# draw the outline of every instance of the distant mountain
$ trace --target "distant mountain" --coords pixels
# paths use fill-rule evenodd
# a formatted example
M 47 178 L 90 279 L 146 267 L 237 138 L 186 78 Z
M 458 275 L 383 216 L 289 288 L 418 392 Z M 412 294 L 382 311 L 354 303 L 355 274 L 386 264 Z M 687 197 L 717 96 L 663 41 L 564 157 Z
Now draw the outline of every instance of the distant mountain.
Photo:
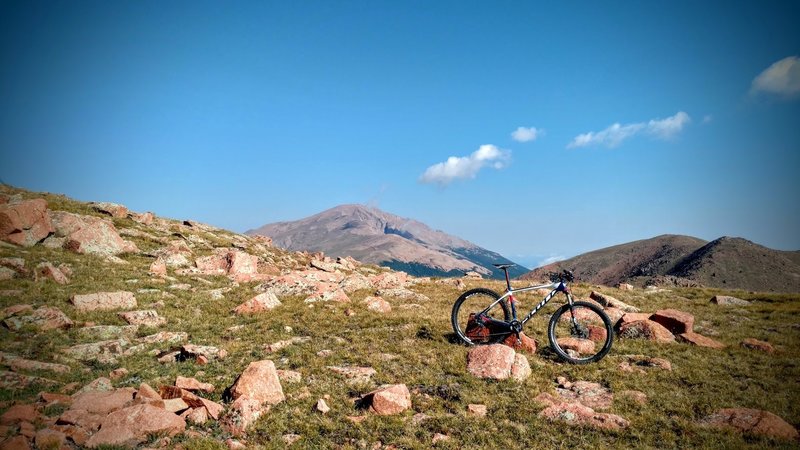
M 462 239 L 431 228 L 421 222 L 393 215 L 377 209 L 361 205 L 341 205 L 301 220 L 268 224 L 245 233 L 250 235 L 259 234 L 271 237 L 275 245 L 290 250 L 307 250 L 313 252 L 321 251 L 330 256 L 351 256 L 363 262 L 378 264 L 418 276 L 460 276 L 469 271 L 475 271 L 486 277 L 499 278 L 503 273 L 492 267 L 492 263 L 510 262 L 507 258 Z M 511 276 L 519 276 L 529 270 L 521 266 L 510 268 Z
M 636 241 L 589 252 L 569 259 L 534 269 L 519 278 L 536 280 L 545 278 L 547 273 L 563 268 L 574 268 L 577 278 L 583 282 L 613 286 L 621 282 L 671 284 L 687 286 L 698 285 L 713 287 L 757 291 L 800 292 L 800 252 L 782 251 L 771 249 L 740 238 L 723 237 L 710 242 L 688 236 L 672 235 L 663 235 L 654 238 Z

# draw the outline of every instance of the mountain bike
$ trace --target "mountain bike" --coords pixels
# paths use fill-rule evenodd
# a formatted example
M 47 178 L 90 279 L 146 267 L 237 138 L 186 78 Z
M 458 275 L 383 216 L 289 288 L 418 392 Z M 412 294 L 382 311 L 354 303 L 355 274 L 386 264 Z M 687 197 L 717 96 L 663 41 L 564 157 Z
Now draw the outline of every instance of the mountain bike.
M 525 324 L 557 294 L 562 292 L 566 297 L 567 303 L 557 309 L 550 318 L 548 328 L 548 337 L 551 348 L 562 360 L 574 364 L 583 364 L 599 361 L 610 351 L 613 339 L 613 329 L 610 319 L 600 307 L 592 303 L 575 301 L 567 284 L 574 281 L 574 275 L 572 271 L 567 270 L 549 275 L 551 283 L 514 289 L 511 285 L 507 269 L 515 264 L 492 264 L 505 272 L 506 290 L 503 296 L 489 289 L 479 288 L 466 291 L 455 302 L 452 309 L 451 320 L 454 333 L 467 345 L 499 343 L 514 334 L 519 344 L 519 336 Z M 531 291 L 540 289 L 552 289 L 523 319 L 518 320 L 515 294 Z

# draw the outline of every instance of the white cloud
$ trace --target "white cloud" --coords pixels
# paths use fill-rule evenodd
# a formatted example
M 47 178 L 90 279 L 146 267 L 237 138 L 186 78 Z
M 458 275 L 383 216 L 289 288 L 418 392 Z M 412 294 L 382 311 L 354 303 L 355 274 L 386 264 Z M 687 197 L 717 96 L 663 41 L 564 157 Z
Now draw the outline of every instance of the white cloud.
M 751 92 L 753 94 L 761 92 L 789 97 L 800 93 L 800 59 L 796 56 L 790 56 L 774 63 L 762 72 L 752 81 Z
M 473 179 L 482 168 L 487 166 L 496 169 L 500 169 L 505 168 L 510 157 L 511 151 L 501 149 L 493 145 L 488 144 L 486 145 L 481 145 L 478 150 L 467 156 L 461 157 L 451 156 L 444 162 L 435 164 L 427 168 L 424 173 L 420 176 L 419 181 L 423 183 L 433 183 L 445 186 L 457 179 Z
M 566 257 L 562 255 L 559 255 L 555 256 L 551 256 L 544 259 L 539 262 L 537 267 L 541 267 L 544 266 L 561 261 L 565 260 L 567 258 Z
M 511 133 L 512 139 L 518 142 L 528 142 L 533 141 L 543 134 L 544 130 L 538 129 L 534 127 L 519 127 Z
M 647 122 L 643 122 L 628 124 L 615 123 L 603 130 L 596 132 L 591 132 L 580 134 L 574 138 L 566 147 L 571 148 L 583 147 L 591 145 L 604 145 L 609 148 L 613 148 L 619 145 L 625 140 L 641 132 L 645 132 L 662 139 L 668 139 L 678 134 L 691 120 L 688 114 L 682 111 L 680 111 L 673 116 L 663 119 L 653 119 Z
M 709 114 L 703 117 L 702 122 L 703 124 L 707 124 L 712 122 L 713 120 L 713 115 Z

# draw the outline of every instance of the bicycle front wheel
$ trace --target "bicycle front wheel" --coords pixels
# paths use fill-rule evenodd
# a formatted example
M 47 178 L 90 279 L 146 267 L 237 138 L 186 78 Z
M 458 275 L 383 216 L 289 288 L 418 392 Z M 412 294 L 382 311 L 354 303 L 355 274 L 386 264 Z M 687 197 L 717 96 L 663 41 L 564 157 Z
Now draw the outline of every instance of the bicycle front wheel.
M 483 288 L 478 288 L 463 293 L 454 303 L 451 315 L 451 322 L 454 331 L 461 341 L 469 345 L 494 343 L 500 341 L 509 334 L 509 330 L 497 330 L 482 323 L 478 315 L 500 298 L 499 294 L 491 290 Z M 497 320 L 503 320 L 507 322 L 511 320 L 511 313 L 506 301 L 502 300 L 498 302 L 485 313 L 485 317 Z
M 604 357 L 611 349 L 613 338 L 613 331 L 610 319 L 601 308 L 596 305 L 586 302 L 574 302 L 572 307 L 568 304 L 562 306 L 554 313 L 549 322 L 548 335 L 551 347 L 558 356 L 565 361 L 574 364 L 585 364 L 598 361 Z

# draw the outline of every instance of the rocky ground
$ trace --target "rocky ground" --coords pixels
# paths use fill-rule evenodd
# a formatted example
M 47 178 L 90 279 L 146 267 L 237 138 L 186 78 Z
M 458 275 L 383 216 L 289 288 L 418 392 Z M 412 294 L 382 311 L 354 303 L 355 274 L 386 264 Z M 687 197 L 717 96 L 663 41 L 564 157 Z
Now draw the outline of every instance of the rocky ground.
M 733 292 L 693 288 L 649 289 L 576 285 L 576 296 L 602 305 L 615 324 L 617 338 L 609 357 L 587 367 L 562 364 L 548 351 L 545 334 L 550 305 L 525 327 L 529 340 L 471 348 L 453 343 L 449 322 L 451 302 L 465 289 L 481 286 L 503 289 L 499 282 L 476 279 L 423 279 L 346 259 L 277 249 L 267 237 L 241 235 L 195 222 L 165 219 L 109 203 L 80 203 L 63 197 L 2 187 L 0 199 L 0 449 L 103 447 L 198 448 L 543 448 L 564 447 L 687 448 L 797 447 L 800 418 L 800 296 Z M 522 308 L 534 306 L 538 298 L 521 296 Z

